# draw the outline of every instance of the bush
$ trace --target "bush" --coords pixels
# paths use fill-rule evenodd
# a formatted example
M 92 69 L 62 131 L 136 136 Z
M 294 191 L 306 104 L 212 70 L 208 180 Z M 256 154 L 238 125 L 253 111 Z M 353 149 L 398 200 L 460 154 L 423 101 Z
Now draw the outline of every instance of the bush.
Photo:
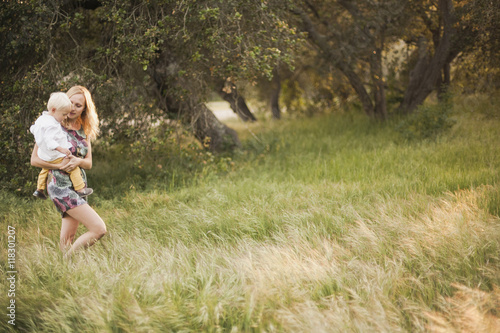
M 122 137 L 119 143 L 112 143 L 102 140 L 93 146 L 94 167 L 89 172 L 89 186 L 93 187 L 102 198 L 112 198 L 131 189 L 143 190 L 148 189 L 161 189 L 170 191 L 175 188 L 203 182 L 213 176 L 227 173 L 233 170 L 235 165 L 231 157 L 219 154 L 215 155 L 206 149 L 186 130 L 179 125 L 161 123 L 157 128 L 152 128 L 133 139 Z
M 456 121 L 450 117 L 451 109 L 452 109 L 451 104 L 448 100 L 434 105 L 421 105 L 413 113 L 408 116 L 397 125 L 396 129 L 406 140 L 414 140 L 435 139 L 440 134 L 449 129 L 454 125 Z

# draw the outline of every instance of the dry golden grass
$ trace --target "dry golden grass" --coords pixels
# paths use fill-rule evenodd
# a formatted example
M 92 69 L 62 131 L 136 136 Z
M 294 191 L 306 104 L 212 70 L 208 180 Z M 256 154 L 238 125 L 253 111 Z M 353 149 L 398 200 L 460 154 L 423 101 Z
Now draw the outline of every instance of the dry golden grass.
M 438 333 L 458 332 L 471 333 L 496 333 L 500 332 L 500 289 L 495 286 L 492 292 L 485 292 L 475 288 L 474 289 L 458 284 L 451 284 L 457 290 L 452 297 L 447 297 L 442 300 L 440 305 L 441 311 L 428 313 L 429 323 L 427 327 L 429 332 Z

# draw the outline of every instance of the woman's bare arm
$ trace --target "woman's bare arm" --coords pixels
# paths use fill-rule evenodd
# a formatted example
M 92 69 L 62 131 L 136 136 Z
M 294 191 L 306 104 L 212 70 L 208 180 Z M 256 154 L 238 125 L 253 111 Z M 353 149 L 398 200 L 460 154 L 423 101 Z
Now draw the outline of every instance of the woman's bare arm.
M 54 170 L 57 169 L 61 169 L 64 165 L 68 163 L 67 161 L 69 160 L 65 159 L 61 163 L 57 164 L 52 164 L 43 160 L 39 158 L 37 153 L 38 151 L 38 147 L 36 142 L 32 152 L 31 159 L 31 165 L 36 167 L 50 169 Z

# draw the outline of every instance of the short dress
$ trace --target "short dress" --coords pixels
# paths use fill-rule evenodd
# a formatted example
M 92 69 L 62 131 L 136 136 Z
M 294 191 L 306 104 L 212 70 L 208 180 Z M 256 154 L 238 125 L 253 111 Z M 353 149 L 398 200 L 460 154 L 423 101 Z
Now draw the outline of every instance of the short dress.
M 47 179 L 47 191 L 49 196 L 63 217 L 67 210 L 74 208 L 87 203 L 86 199 L 79 196 L 74 189 L 69 174 L 61 170 L 50 170 Z M 67 138 L 71 145 L 69 149 L 74 156 L 82 158 L 85 158 L 88 152 L 88 145 L 85 134 L 82 127 L 78 130 L 69 130 L 62 126 L 63 131 L 67 133 Z M 85 185 L 87 185 L 87 178 L 84 170 L 80 168 Z

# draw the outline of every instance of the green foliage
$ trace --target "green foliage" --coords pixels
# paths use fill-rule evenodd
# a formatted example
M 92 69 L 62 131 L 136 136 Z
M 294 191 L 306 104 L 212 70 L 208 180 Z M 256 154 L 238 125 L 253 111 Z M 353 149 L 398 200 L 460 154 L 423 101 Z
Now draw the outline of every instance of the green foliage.
M 166 66 L 171 65 L 169 72 L 170 80 L 190 80 L 192 88 L 197 88 L 195 82 L 206 84 L 213 80 L 227 77 L 252 79 L 263 76 L 271 77 L 273 67 L 280 62 L 291 64 L 292 59 L 289 51 L 297 41 L 295 28 L 289 26 L 278 18 L 275 13 L 279 7 L 271 9 L 256 2 L 233 1 L 225 2 L 206 0 L 204 1 L 162 2 L 145 3 L 135 6 L 133 1 L 102 1 L 103 8 L 99 10 L 100 19 L 107 21 L 106 26 L 113 30 L 112 48 L 107 46 L 101 50 L 108 52 L 115 61 L 132 61 L 141 65 L 144 70 L 150 68 L 157 69 L 161 62 L 167 60 Z
M 28 73 L 24 79 L 17 80 L 10 94 L 19 98 L 19 100 L 3 100 L 0 104 L 0 154 L 2 157 L 2 161 L 0 165 L 0 187 L 6 189 L 13 191 L 20 191 L 24 194 L 28 191 L 32 190 L 31 183 L 34 179 L 34 171 L 29 169 L 32 148 L 34 144 L 34 140 L 33 136 L 29 131 L 30 126 L 46 107 L 47 100 L 50 93 L 46 90 L 58 91 L 54 88 L 52 90 L 47 82 L 45 86 L 39 81 L 40 77 L 33 73 Z
M 455 124 L 455 120 L 451 116 L 451 105 L 446 101 L 433 105 L 423 105 L 418 107 L 418 108 L 399 123 L 396 128 L 403 138 L 407 140 L 412 140 L 435 139 L 439 135 L 451 128 Z
M 65 1 L 54 1 L 47 4 L 37 1 L 4 1 L 0 3 L 0 42 L 3 50 L 0 54 L 1 99 L 0 122 L 1 126 L 0 143 L 2 162 L 0 169 L 1 188 L 28 193 L 37 170 L 28 166 L 33 140 L 28 128 L 44 108 L 48 97 L 52 91 L 64 91 L 75 84 L 85 85 L 93 94 L 102 126 L 102 138 L 109 144 L 136 142 L 146 142 L 152 137 L 149 132 L 152 127 L 165 124 L 168 118 L 179 120 L 179 112 L 190 112 L 189 108 L 200 103 L 206 94 L 219 79 L 228 77 L 253 79 L 263 76 L 268 77 L 277 63 L 291 63 L 291 55 L 286 49 L 296 44 L 295 28 L 290 27 L 276 17 L 275 10 L 258 2 L 234 1 L 226 2 L 208 1 L 151 1 L 138 3 L 134 1 L 101 1 L 97 9 L 86 9 L 69 4 Z M 184 107 L 171 108 L 171 100 L 175 100 Z
M 19 173 L 19 170 L 26 170 L 31 156 L 30 148 L 32 147 L 33 138 L 27 138 L 28 136 L 26 129 L 19 120 L 20 111 L 18 106 L 13 106 L 4 110 L 0 115 L 1 128 L 0 143 L 0 153 L 2 156 L 2 163 L 0 166 L 0 180 L 3 184 L 1 187 L 5 189 L 20 191 L 24 194 L 28 190 L 33 190 L 29 186 L 33 183 L 29 181 L 34 173 Z
M 335 78 L 336 73 L 332 73 L 330 67 L 321 68 L 316 64 L 312 63 L 318 59 L 309 53 L 310 59 L 306 59 L 301 63 L 306 67 L 300 68 L 296 73 L 287 75 L 282 75 L 280 100 L 280 104 L 284 106 L 287 113 L 296 117 L 309 116 L 318 113 L 325 113 L 334 110 L 340 110 L 348 105 L 348 97 L 351 92 L 351 88 L 344 80 Z M 268 92 L 266 91 L 262 95 Z
M 19 68 L 28 68 L 45 58 L 45 53 L 50 49 L 51 29 L 53 25 L 51 21 L 54 18 L 52 9 L 48 5 L 34 1 L 2 1 L 0 4 L 0 44 L 2 47 L 2 52 L 0 52 L 0 67 L 2 90 L 7 89 L 8 91 L 12 87 L 11 83 L 24 74 L 19 72 Z
M 499 88 L 500 66 L 500 26 L 498 23 L 500 19 L 500 5 L 499 1 L 479 0 L 461 1 L 456 8 L 463 26 L 464 26 L 463 33 L 458 43 L 467 45 L 467 49 L 458 60 L 460 70 L 456 73 L 463 77 L 468 77 L 474 81 L 467 84 L 469 89 L 479 91 L 486 91 L 493 86 L 497 89 Z
M 0 164 L 0 188 L 26 193 L 31 186 L 34 174 L 28 169 L 33 143 L 33 138 L 28 129 L 39 113 L 43 110 L 50 92 L 56 90 L 44 61 L 50 48 L 52 11 L 49 6 L 33 1 L 1 1 L 0 6 L 0 44 L 1 48 L 0 57 L 0 154 L 2 160 Z
M 120 143 L 98 142 L 94 147 L 94 165 L 92 170 L 88 171 L 91 186 L 95 189 L 99 196 L 107 199 L 116 197 L 118 192 L 124 194 L 132 189 L 143 190 L 152 190 L 157 189 L 171 191 L 178 188 L 202 183 L 212 178 L 226 174 L 235 168 L 235 164 L 230 156 L 214 155 L 195 140 L 189 132 L 165 123 L 162 123 L 157 127 L 121 138 Z

